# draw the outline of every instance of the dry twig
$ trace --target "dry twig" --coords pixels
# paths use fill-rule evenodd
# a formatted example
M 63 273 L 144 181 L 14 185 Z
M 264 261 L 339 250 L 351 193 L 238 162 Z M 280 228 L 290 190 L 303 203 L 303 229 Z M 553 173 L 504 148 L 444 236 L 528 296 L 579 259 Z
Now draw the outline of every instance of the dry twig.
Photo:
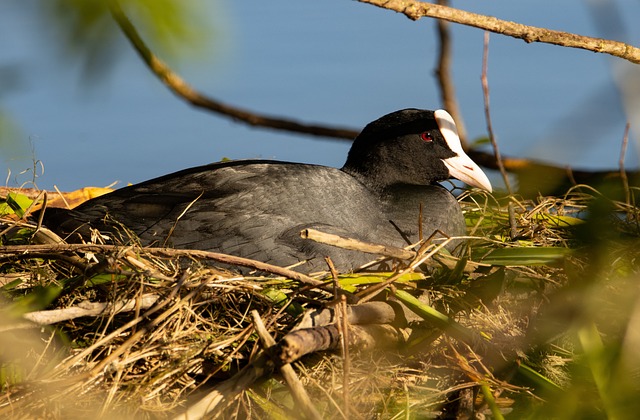
M 490 110 L 490 100 L 488 78 L 488 62 L 489 40 L 489 32 L 485 32 L 484 37 L 484 42 L 481 79 L 484 101 L 484 107 L 488 133 L 493 149 L 496 161 L 509 195 L 513 195 L 509 180 L 501 156 L 495 135 L 493 129 Z
M 447 110 L 452 116 L 455 121 L 460 139 L 464 149 L 467 149 L 467 135 L 466 130 L 456 97 L 455 88 L 452 77 L 451 63 L 452 61 L 452 47 L 451 34 L 449 28 L 449 22 L 442 20 L 437 20 L 437 29 L 439 40 L 438 64 L 435 72 L 440 89 L 443 108 Z M 450 0 L 438 0 L 438 4 L 448 6 Z
M 625 201 L 627 205 L 631 205 L 631 194 L 629 186 L 629 182 L 625 168 L 625 160 L 629 134 L 630 128 L 630 123 L 626 123 L 622 144 L 619 162 L 619 166 L 620 174 L 625 194 Z
M 314 407 L 300 380 L 290 364 L 287 363 L 280 366 L 280 371 L 283 376 L 296 403 L 303 411 L 307 418 L 314 419 L 321 419 L 322 417 Z M 253 310 L 251 314 L 255 328 L 262 342 L 264 348 L 267 353 L 276 346 L 276 342 L 271 336 L 264 325 L 257 311 Z
M 633 63 L 640 64 L 640 48 L 635 47 L 621 42 L 598 38 L 589 37 L 565 32 L 535 27 L 503 20 L 493 17 L 469 12 L 449 7 L 416 0 L 357 0 L 363 3 L 367 3 L 378 7 L 395 11 L 403 14 L 412 20 L 417 20 L 423 17 L 429 17 L 474 27 L 496 33 L 521 39 L 528 43 L 539 42 L 573 48 L 577 48 L 600 53 L 604 53 L 627 60 Z

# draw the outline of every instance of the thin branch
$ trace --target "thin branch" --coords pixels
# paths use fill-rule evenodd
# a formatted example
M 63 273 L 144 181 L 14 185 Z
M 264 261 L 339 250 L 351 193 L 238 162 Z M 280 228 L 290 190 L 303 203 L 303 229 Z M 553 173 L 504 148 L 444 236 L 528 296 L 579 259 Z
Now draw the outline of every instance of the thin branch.
M 496 161 L 509 195 L 514 195 L 502 160 L 493 129 L 490 112 L 490 100 L 488 78 L 488 68 L 489 32 L 485 32 L 484 37 L 484 41 L 482 67 L 481 82 L 483 91 L 485 115 L 489 137 L 493 148 Z
M 449 28 L 449 22 L 442 20 L 437 20 L 437 31 L 439 39 L 439 43 L 438 64 L 435 72 L 438 82 L 440 88 L 442 104 L 444 108 L 451 114 L 457 126 L 458 132 L 463 148 L 467 148 L 466 140 L 467 136 L 466 130 L 456 97 L 455 88 L 452 78 L 452 72 L 451 68 L 452 58 L 452 47 L 451 36 Z M 445 5 L 449 5 L 449 0 L 438 0 L 438 4 Z
M 627 123 L 625 127 L 619 162 L 620 175 L 622 180 L 623 186 L 625 192 L 626 204 L 629 205 L 631 200 L 631 196 L 627 174 L 625 168 L 625 160 L 629 134 L 630 128 L 630 123 Z
M 47 310 L 31 312 L 24 314 L 23 318 L 41 325 L 48 325 L 81 317 L 94 317 L 107 315 L 111 315 L 123 312 L 129 312 L 141 309 L 147 309 L 154 305 L 160 297 L 155 294 L 146 294 L 137 299 L 132 299 L 113 302 L 83 302 L 77 305 L 59 309 Z
M 346 128 L 332 128 L 325 126 L 302 123 L 287 119 L 257 114 L 247 110 L 226 104 L 202 94 L 194 89 L 151 51 L 139 34 L 120 6 L 117 0 L 111 0 L 110 5 L 110 10 L 113 18 L 120 28 L 125 36 L 151 71 L 172 91 L 179 97 L 197 107 L 209 110 L 253 126 L 259 126 L 331 138 L 352 140 L 359 132 Z
M 314 286 L 323 287 L 325 283 L 303 274 L 292 270 L 270 264 L 235 256 L 207 251 L 163 248 L 156 248 L 151 247 L 142 249 L 147 253 L 164 257 L 189 257 L 213 260 L 227 264 L 251 268 L 253 269 L 287 277 L 305 284 Z M 27 245 L 5 246 L 0 248 L 0 258 L 10 255 L 20 255 L 22 256 L 36 254 L 64 252 L 91 252 L 120 251 L 126 247 L 111 245 L 87 244 L 48 244 L 46 245 Z
M 286 363 L 280 366 L 280 371 L 287 384 L 296 404 L 303 412 L 308 419 L 320 420 L 322 417 L 312 403 L 310 398 L 303 385 L 290 363 Z M 251 314 L 255 330 L 261 340 L 263 347 L 267 353 L 271 352 L 276 346 L 276 342 L 270 334 L 259 315 L 258 311 L 252 309 Z
M 351 238 L 343 237 L 337 235 L 319 231 L 315 229 L 308 228 L 301 231 L 300 234 L 301 238 L 346 249 L 353 250 L 400 259 L 410 259 L 415 257 L 415 252 L 392 246 L 369 243 Z
M 528 43 L 538 42 L 608 54 L 640 65 L 640 49 L 625 43 L 606 39 L 589 37 L 565 32 L 530 26 L 500 19 L 494 17 L 473 13 L 449 7 L 416 0 L 358 0 L 359 2 L 371 4 L 378 7 L 398 12 L 403 14 L 412 20 L 417 20 L 423 17 L 428 17 L 440 19 L 473 27 L 508 36 L 521 39 Z
M 343 294 L 337 307 L 340 315 L 338 318 L 338 323 L 341 333 L 341 346 L 343 362 L 343 413 L 350 413 L 350 395 L 349 391 L 350 367 L 350 355 L 348 342 L 351 342 L 349 324 L 347 314 L 347 305 L 346 298 Z

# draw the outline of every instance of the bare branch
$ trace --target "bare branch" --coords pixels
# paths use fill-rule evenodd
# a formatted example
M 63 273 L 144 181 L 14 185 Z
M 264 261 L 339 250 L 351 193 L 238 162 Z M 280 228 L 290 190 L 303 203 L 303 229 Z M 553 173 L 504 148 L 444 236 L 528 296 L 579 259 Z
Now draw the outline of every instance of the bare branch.
M 485 115 L 489 137 L 493 148 L 496 161 L 509 195 L 513 195 L 508 176 L 501 158 L 501 156 L 494 133 L 491 119 L 490 108 L 490 100 L 488 78 L 488 62 L 489 40 L 489 32 L 485 31 L 484 38 L 483 56 L 482 65 L 481 81 L 484 99 L 484 103 Z
M 309 228 L 301 231 L 300 236 L 304 239 L 309 239 L 321 243 L 327 244 L 345 249 L 353 250 L 400 259 L 410 259 L 416 256 L 415 252 L 392 246 L 368 243 L 351 238 L 347 238 L 332 234 L 319 231 L 314 229 Z
M 323 419 L 322 417 L 313 405 L 309 396 L 299 378 L 290 364 L 286 363 L 280 366 L 280 371 L 287 384 L 296 404 L 303 412 L 306 418 L 317 420 Z M 259 315 L 258 311 L 252 309 L 251 314 L 255 330 L 259 337 L 265 350 L 269 353 L 276 345 L 275 339 L 271 336 Z
M 458 132 L 463 148 L 467 149 L 467 135 L 466 130 L 456 97 L 455 88 L 452 78 L 451 64 L 452 62 L 452 47 L 451 36 L 449 28 L 449 22 L 442 20 L 437 20 L 437 29 L 439 40 L 438 64 L 435 73 L 440 87 L 442 104 L 444 108 L 451 114 L 457 126 Z M 438 4 L 448 5 L 449 0 L 438 0 Z
M 26 313 L 22 317 L 40 325 L 48 325 L 81 317 L 93 317 L 109 315 L 143 309 L 148 309 L 157 302 L 159 296 L 155 294 L 146 294 L 137 299 L 132 299 L 113 302 L 82 302 L 77 305 L 59 309 L 47 310 Z
M 302 123 L 287 119 L 257 114 L 250 111 L 223 103 L 200 93 L 193 88 L 150 50 L 121 8 L 116 0 L 112 0 L 110 4 L 111 14 L 125 36 L 151 71 L 172 91 L 179 97 L 197 107 L 207 109 L 229 117 L 236 121 L 240 121 L 252 126 L 259 126 L 288 131 L 339 139 L 353 139 L 359 132 L 346 128 L 332 128 L 325 126 Z
M 628 140 L 630 128 L 630 123 L 627 123 L 625 128 L 619 161 L 619 165 L 620 175 L 625 193 L 625 201 L 629 206 L 631 203 L 631 194 L 629 186 L 629 182 L 625 168 L 625 162 L 626 152 L 628 144 Z
M 474 27 L 496 33 L 521 39 L 528 43 L 538 42 L 608 54 L 640 65 L 640 48 L 635 47 L 621 42 L 598 38 L 588 37 L 570 33 L 525 25 L 488 16 L 469 12 L 445 6 L 414 0 L 358 0 L 358 1 L 398 12 L 403 14 L 412 20 L 417 20 L 423 17 L 429 17 Z

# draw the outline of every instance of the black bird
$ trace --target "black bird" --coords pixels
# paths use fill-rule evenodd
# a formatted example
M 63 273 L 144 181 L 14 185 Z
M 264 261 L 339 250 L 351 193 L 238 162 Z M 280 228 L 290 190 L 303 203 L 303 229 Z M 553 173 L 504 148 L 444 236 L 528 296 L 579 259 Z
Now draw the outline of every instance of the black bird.
M 367 125 L 355 140 L 341 169 L 307 164 L 260 160 L 222 162 L 188 169 L 120 189 L 86 202 L 72 210 L 47 209 L 44 218 L 44 225 L 73 241 L 73 232 L 87 234 L 89 226 L 114 233 L 121 224 L 137 234 L 143 244 L 215 251 L 285 266 L 305 261 L 297 270 L 307 272 L 326 269 L 325 256 L 329 256 L 340 271 L 352 270 L 373 259 L 373 255 L 334 247 L 302 239 L 299 231 L 308 228 L 370 242 L 401 247 L 418 241 L 421 204 L 423 237 L 428 237 L 437 229 L 452 237 L 465 235 L 465 223 L 460 206 L 452 194 L 436 182 L 454 177 L 471 185 L 491 191 L 491 184 L 480 168 L 463 152 L 454 121 L 446 111 L 406 109 L 386 115 Z

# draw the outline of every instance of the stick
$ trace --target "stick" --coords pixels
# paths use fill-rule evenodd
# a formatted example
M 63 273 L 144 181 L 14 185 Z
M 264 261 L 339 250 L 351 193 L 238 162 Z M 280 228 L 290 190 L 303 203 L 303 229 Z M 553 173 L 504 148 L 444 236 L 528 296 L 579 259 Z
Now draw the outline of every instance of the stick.
M 494 151 L 495 159 L 497 163 L 504 182 L 510 196 L 513 195 L 509 180 L 499 150 L 493 130 L 491 119 L 490 110 L 489 87 L 487 74 L 488 72 L 488 56 L 489 36 L 489 32 L 485 32 L 484 37 L 484 42 L 483 55 L 481 80 L 484 99 L 484 107 L 488 133 Z
M 305 229 L 300 232 L 300 236 L 304 239 L 309 239 L 313 241 L 338 247 L 346 249 L 353 250 L 405 260 L 415 258 L 415 252 L 406 250 L 401 248 L 370 243 L 323 232 L 313 229 Z
M 285 380 L 296 403 L 303 411 L 307 418 L 319 420 L 323 418 L 313 405 L 304 387 L 299 378 L 290 364 L 283 364 L 280 368 L 280 372 Z M 254 327 L 263 345 L 263 347 L 267 353 L 276 346 L 276 342 L 270 335 L 256 310 L 252 310 L 251 314 L 253 321 Z
M 458 9 L 415 0 L 357 0 L 363 3 L 367 3 L 382 8 L 395 11 L 403 14 L 412 20 L 417 20 L 423 17 L 428 17 L 445 20 L 524 40 L 526 43 L 539 42 L 607 54 L 627 60 L 640 65 L 640 48 L 635 47 L 621 42 L 598 38 L 589 37 L 565 32 L 529 26 L 484 15 L 473 13 Z

